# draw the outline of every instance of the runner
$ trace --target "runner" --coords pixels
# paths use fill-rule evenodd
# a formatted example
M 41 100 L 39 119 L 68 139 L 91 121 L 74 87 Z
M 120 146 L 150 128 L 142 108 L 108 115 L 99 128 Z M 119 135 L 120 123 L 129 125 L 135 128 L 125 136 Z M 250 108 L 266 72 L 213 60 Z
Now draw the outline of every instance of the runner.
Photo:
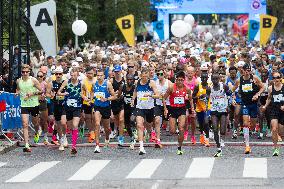
M 72 79 L 64 81 L 61 86 L 57 93 L 59 96 L 63 96 L 65 97 L 64 102 L 64 108 L 66 116 L 68 128 L 72 130 L 72 145 L 71 154 L 75 155 L 76 153 L 77 155 L 77 150 L 76 148 L 78 136 L 79 130 L 78 132 L 78 127 L 80 120 L 82 103 L 81 92 L 81 83 L 78 79 L 79 74 L 77 70 L 73 68 L 70 73 Z M 66 86 L 66 88 L 65 92 L 63 92 L 65 88 Z
M 95 139 L 95 129 L 94 127 L 92 113 L 93 115 L 92 109 L 93 111 L 93 105 L 94 101 L 91 98 L 92 89 L 93 83 L 95 83 L 96 82 L 94 78 L 94 71 L 92 67 L 87 67 L 85 71 L 86 71 L 86 79 L 83 80 L 82 87 L 82 95 L 83 103 L 82 107 L 84 115 L 83 115 L 85 122 L 86 125 L 89 131 L 89 136 L 88 141 L 89 143 L 93 143 Z
M 23 149 L 23 152 L 30 152 L 32 151 L 29 144 L 29 135 L 28 131 L 29 123 L 29 115 L 33 116 L 32 117 L 32 124 L 34 125 L 35 129 L 35 135 L 39 134 L 38 133 L 39 125 L 39 99 L 37 95 L 41 95 L 42 93 L 42 89 L 38 81 L 38 80 L 31 76 L 29 76 L 31 70 L 29 65 L 23 63 L 22 68 L 22 77 L 17 80 L 17 94 L 20 94 L 21 106 L 21 113 L 23 130 L 25 146 Z M 35 143 L 37 142 L 35 139 Z
M 47 96 L 51 98 L 52 104 L 55 107 L 51 108 L 54 110 L 54 114 L 56 130 L 58 130 L 59 140 L 59 150 L 64 152 L 64 148 L 69 146 L 68 145 L 66 134 L 67 124 L 66 116 L 66 113 L 64 113 L 64 109 L 63 105 L 64 101 L 64 96 L 59 96 L 58 91 L 64 81 L 63 78 L 63 70 L 61 67 L 57 67 L 54 71 L 56 78 L 56 79 L 50 82 L 47 87 Z M 66 86 L 62 91 L 63 94 L 66 90 Z
M 224 145 L 226 130 L 227 125 L 226 125 L 228 102 L 227 96 L 229 96 L 229 90 L 228 86 L 220 82 L 220 77 L 219 73 L 213 73 L 211 77 L 212 83 L 213 84 L 208 92 L 210 94 L 211 110 L 211 117 L 214 135 L 214 139 L 216 143 L 217 147 L 217 151 L 214 157 L 218 157 L 222 156 L 222 152 L 221 147 L 222 147 L 226 146 Z M 220 125 L 220 130 L 219 128 Z M 219 134 L 220 131 L 220 136 Z
M 184 131 L 186 115 L 186 104 L 185 102 L 187 94 L 193 112 L 193 103 L 191 94 L 191 90 L 185 87 L 184 82 L 185 78 L 185 74 L 182 70 L 176 74 L 176 82 L 173 84 L 171 84 L 164 96 L 164 99 L 166 99 L 169 97 L 170 105 L 169 110 L 167 109 L 165 100 L 164 101 L 164 113 L 166 116 L 169 112 L 170 119 L 169 124 L 170 122 L 170 130 L 171 134 L 174 134 L 176 130 L 176 123 L 178 120 L 178 127 L 179 131 L 178 140 L 178 147 L 177 152 L 178 156 L 183 154 L 182 148 L 181 150 L 184 139 Z
M 273 78 L 273 85 L 268 87 L 268 97 L 266 101 L 266 104 L 262 107 L 262 111 L 265 111 L 269 104 L 271 103 L 270 115 L 271 121 L 272 134 L 272 138 L 274 146 L 273 152 L 273 156 L 279 156 L 280 152 L 280 146 L 277 144 L 278 140 L 278 136 L 281 130 L 282 131 L 283 131 L 284 119 L 284 86 L 281 81 L 282 77 L 281 73 L 277 71 L 272 74 Z
M 111 107 L 114 118 L 114 125 L 118 128 L 119 134 L 118 138 L 119 146 L 122 146 L 124 143 L 124 109 L 123 104 L 124 106 L 122 92 L 122 88 L 125 82 L 123 77 L 122 76 L 122 67 L 119 65 L 115 65 L 113 70 L 115 74 L 114 73 L 114 78 L 110 79 L 114 92 L 116 93 L 117 99 L 112 101 L 111 103 Z
M 100 69 L 101 70 L 97 70 L 97 80 L 93 85 L 93 90 L 92 97 L 93 95 L 95 100 L 94 103 L 94 107 L 95 129 L 95 134 L 96 138 L 95 141 L 96 145 L 95 148 L 94 153 L 100 153 L 99 141 L 100 133 L 100 128 L 101 122 L 105 132 L 105 147 L 109 147 L 110 122 L 111 110 L 110 101 L 116 100 L 116 96 L 111 83 L 107 80 L 103 79 L 105 78 L 104 71 Z
M 238 88 L 239 88 L 239 92 L 241 96 L 242 103 L 243 125 L 243 130 L 245 141 L 246 148 L 245 149 L 245 154 L 247 154 L 251 153 L 251 149 L 249 145 L 249 129 L 254 130 L 257 121 L 258 109 L 257 102 L 259 97 L 264 90 L 264 87 L 260 79 L 256 76 L 251 74 L 251 68 L 250 64 L 246 63 L 243 67 L 244 71 L 243 75 L 236 82 L 232 90 L 233 92 Z
M 154 119 L 154 98 L 159 98 L 160 96 L 156 88 L 155 82 L 152 80 L 150 80 L 149 71 L 147 68 L 143 68 L 141 72 L 141 78 L 137 83 L 132 99 L 131 105 L 134 106 L 134 102 L 137 96 L 136 111 L 136 121 L 138 133 L 138 139 L 140 147 L 139 150 L 139 155 L 142 155 L 146 153 L 143 143 L 144 123 L 150 124 L 151 125 L 153 123 Z

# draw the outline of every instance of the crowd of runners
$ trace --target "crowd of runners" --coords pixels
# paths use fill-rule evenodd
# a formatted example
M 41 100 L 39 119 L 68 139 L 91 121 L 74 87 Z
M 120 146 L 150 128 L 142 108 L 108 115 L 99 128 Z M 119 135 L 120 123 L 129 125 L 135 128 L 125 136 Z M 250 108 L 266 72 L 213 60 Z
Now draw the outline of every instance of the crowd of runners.
M 77 154 L 77 143 L 80 126 L 85 125 L 88 132 L 88 142 L 95 144 L 94 153 L 101 153 L 100 137 L 104 137 L 104 147 L 109 147 L 110 139 L 117 138 L 118 146 L 124 146 L 126 136 L 131 139 L 130 149 L 134 149 L 139 142 L 139 156 L 146 153 L 144 146 L 145 140 L 154 143 L 156 148 L 163 148 L 161 130 L 165 129 L 173 137 L 178 137 L 177 154 L 181 156 L 184 152 L 182 148 L 184 141 L 189 141 L 193 144 L 199 142 L 206 147 L 210 147 L 209 136 L 211 132 L 217 147 L 215 157 L 221 157 L 226 138 L 236 139 L 240 136 L 244 138 L 245 146 L 244 153 L 248 155 L 251 151 L 249 139 L 252 133 L 258 132 L 256 136 L 260 139 L 271 136 L 274 145 L 273 156 L 278 156 L 280 152 L 278 143 L 281 139 L 282 128 L 284 124 L 284 88 L 283 84 L 284 60 L 284 40 L 280 38 L 267 46 L 261 48 L 257 42 L 248 43 L 243 37 L 228 37 L 206 42 L 199 38 L 184 40 L 170 40 L 162 42 L 149 42 L 139 43 L 134 47 L 129 47 L 123 44 L 89 43 L 81 50 L 74 50 L 68 45 L 64 46 L 56 57 L 45 57 L 41 51 L 35 51 L 30 64 L 23 64 L 21 71 L 22 76 L 17 81 L 17 92 L 20 96 L 24 138 L 25 145 L 23 151 L 31 152 L 29 137 L 29 129 L 30 119 L 35 129 L 34 143 L 39 143 L 43 134 L 43 144 L 54 143 L 62 151 L 68 146 L 67 131 L 71 133 L 71 154 Z M 54 130 L 51 142 L 47 134 L 51 126 Z M 232 135 L 228 136 L 228 129 L 232 129 Z

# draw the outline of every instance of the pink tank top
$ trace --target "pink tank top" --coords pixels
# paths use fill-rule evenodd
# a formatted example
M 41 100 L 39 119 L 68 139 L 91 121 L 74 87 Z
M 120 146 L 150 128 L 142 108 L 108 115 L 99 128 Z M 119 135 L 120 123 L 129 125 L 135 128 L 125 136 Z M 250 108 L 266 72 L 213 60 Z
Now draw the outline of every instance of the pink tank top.
M 193 91 L 196 84 L 196 77 L 193 77 L 191 81 L 189 83 L 188 79 L 185 79 L 184 84 L 186 87 L 187 88 L 188 88 Z

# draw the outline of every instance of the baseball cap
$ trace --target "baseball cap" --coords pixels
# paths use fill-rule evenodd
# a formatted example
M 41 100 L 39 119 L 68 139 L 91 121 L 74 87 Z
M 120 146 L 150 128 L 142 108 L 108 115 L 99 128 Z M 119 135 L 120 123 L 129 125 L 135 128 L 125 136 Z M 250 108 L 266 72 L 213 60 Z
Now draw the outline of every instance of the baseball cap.
M 243 67 L 245 64 L 245 62 L 243 61 L 239 61 L 237 64 L 238 67 Z
M 82 57 L 77 57 L 76 60 L 76 62 L 83 62 L 83 61 Z
M 61 66 L 58 67 L 52 72 L 57 73 L 63 73 L 63 70 Z
M 73 62 L 72 65 L 72 67 L 80 67 L 78 62 Z
M 114 68 L 114 72 L 117 72 L 122 71 L 122 67 L 119 65 L 115 65 Z

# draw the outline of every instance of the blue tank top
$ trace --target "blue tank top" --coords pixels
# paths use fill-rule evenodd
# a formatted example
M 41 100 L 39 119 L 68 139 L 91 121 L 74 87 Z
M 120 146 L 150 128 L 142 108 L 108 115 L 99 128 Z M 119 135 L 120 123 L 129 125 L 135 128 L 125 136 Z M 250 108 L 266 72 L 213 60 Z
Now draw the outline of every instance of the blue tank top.
M 151 97 L 144 97 L 145 94 L 153 95 L 154 94 L 153 90 L 150 86 L 150 79 L 146 84 L 142 85 L 141 86 L 140 79 L 137 84 L 136 90 L 137 94 L 137 101 L 136 108 L 141 109 L 150 109 L 154 108 L 154 99 Z
M 237 102 L 235 103 L 241 103 L 241 99 L 238 93 L 239 89 L 238 87 L 234 93 L 236 97 L 235 101 Z M 229 76 L 226 81 L 226 85 L 228 85 L 228 83 L 232 83 L 232 85 L 235 85 L 235 81 L 233 81 Z M 232 104 L 232 97 L 230 97 L 229 102 L 229 104 Z
M 106 98 L 110 97 L 110 94 L 107 87 L 107 80 L 104 80 L 103 84 L 101 85 L 98 84 L 98 82 L 97 80 L 93 89 L 94 93 L 94 105 L 100 107 L 106 107 L 110 106 L 110 101 L 107 101 L 103 102 L 99 99 L 102 97 Z
M 75 87 L 72 83 L 71 80 L 69 80 L 66 89 L 66 93 L 67 91 L 68 95 L 66 95 L 64 101 L 64 105 L 68 107 L 81 108 L 82 104 L 81 89 L 81 84 L 79 80 L 78 83 Z

